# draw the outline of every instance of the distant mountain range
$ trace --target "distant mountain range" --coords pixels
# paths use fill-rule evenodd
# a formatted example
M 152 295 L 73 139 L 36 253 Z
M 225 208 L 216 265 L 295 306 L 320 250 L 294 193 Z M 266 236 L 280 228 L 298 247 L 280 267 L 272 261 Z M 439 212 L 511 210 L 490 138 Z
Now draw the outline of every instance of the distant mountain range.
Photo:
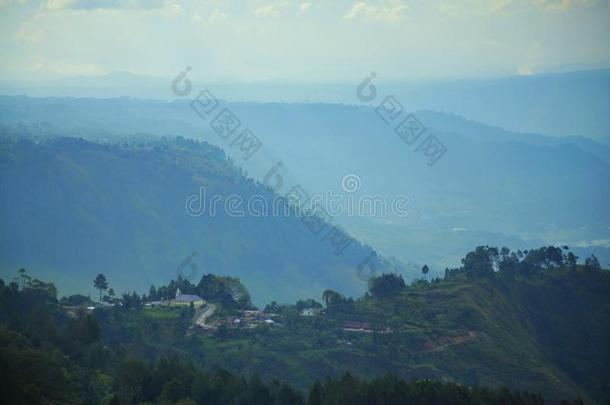
M 554 136 L 582 136 L 610 142 L 610 75 L 610 69 L 593 70 L 506 77 L 501 78 L 437 80 L 393 82 L 383 81 L 383 72 L 377 72 L 379 94 L 387 95 L 393 94 L 409 110 L 428 110 L 454 113 L 475 121 L 520 132 L 533 132 Z M 136 97 L 142 99 L 156 99 L 169 100 L 176 98 L 170 90 L 170 83 L 175 78 L 158 78 L 137 75 L 125 72 L 115 72 L 102 76 L 75 77 L 37 82 L 14 82 L 0 81 L 0 95 L 26 95 L 38 97 Z M 320 84 L 312 83 L 276 83 L 272 82 L 221 84 L 192 79 L 194 88 L 209 88 L 221 98 L 235 102 L 288 102 L 292 103 L 311 102 L 362 104 L 356 97 L 356 88 L 359 83 Z M 201 77 L 195 66 L 192 77 Z M 363 77 L 371 73 L 363 71 Z
M 34 131 L 38 137 L 77 136 L 102 141 L 116 141 L 136 133 L 191 137 L 204 140 L 221 148 L 254 179 L 262 180 L 281 160 L 286 192 L 290 185 L 299 184 L 311 194 L 333 193 L 346 198 L 341 182 L 346 174 L 355 174 L 360 180 L 360 189 L 350 195 L 358 199 L 368 195 L 380 195 L 388 201 L 400 194 L 410 198 L 407 218 L 344 215 L 334 219 L 356 237 L 386 256 L 395 256 L 416 271 L 426 262 L 437 275 L 447 266 L 455 266 L 466 251 L 473 246 L 489 243 L 524 249 L 545 244 L 567 243 L 581 258 L 595 252 L 603 264 L 610 263 L 610 211 L 605 207 L 610 191 L 605 185 L 610 184 L 610 145 L 581 137 L 560 138 L 527 133 L 516 133 L 467 120 L 453 114 L 419 111 L 414 114 L 426 129 L 426 136 L 433 133 L 447 148 L 445 155 L 432 167 L 427 165 L 425 156 L 399 138 L 391 125 L 386 125 L 373 108 L 329 104 L 247 103 L 224 103 L 264 145 L 250 160 L 243 160 L 240 149 L 215 133 L 207 121 L 198 116 L 188 102 L 144 101 L 126 98 L 105 100 L 99 99 L 0 97 L 0 121 L 13 127 L 23 123 L 23 131 Z

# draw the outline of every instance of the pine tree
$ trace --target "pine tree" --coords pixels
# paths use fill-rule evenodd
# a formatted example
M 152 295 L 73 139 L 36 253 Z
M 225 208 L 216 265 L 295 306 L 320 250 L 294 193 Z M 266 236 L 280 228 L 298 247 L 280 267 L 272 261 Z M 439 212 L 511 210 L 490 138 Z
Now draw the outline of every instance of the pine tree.
M 94 281 L 94 288 L 98 289 L 99 293 L 99 301 L 102 302 L 102 291 L 104 291 L 108 288 L 108 284 L 106 278 L 102 273 L 98 274 Z

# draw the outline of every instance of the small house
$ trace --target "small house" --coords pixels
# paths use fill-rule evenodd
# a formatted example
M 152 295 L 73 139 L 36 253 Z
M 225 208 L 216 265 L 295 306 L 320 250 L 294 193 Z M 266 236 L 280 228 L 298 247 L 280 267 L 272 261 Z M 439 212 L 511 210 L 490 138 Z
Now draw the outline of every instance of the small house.
M 312 316 L 316 315 L 320 313 L 320 309 L 318 308 L 305 308 L 301 310 L 300 315 L 303 316 Z
M 372 327 L 367 322 L 349 321 L 345 321 L 343 324 L 343 331 L 352 332 L 368 333 L 372 333 L 374 331 L 370 328 Z

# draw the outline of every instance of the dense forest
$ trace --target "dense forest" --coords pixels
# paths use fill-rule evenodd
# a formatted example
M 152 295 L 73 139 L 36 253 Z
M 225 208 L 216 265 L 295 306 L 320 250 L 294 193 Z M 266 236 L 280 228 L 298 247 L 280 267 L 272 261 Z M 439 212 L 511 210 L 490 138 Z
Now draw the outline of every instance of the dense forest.
M 238 302 L 227 293 L 235 284 L 246 290 L 237 279 L 206 274 L 197 285 L 181 278 L 163 286 L 151 286 L 149 294 L 123 293 L 121 298 L 110 298 L 111 279 L 95 284 L 104 290 L 103 299 L 113 305 L 94 304 L 100 298 L 78 295 L 60 298 L 54 285 L 34 278 L 22 269 L 11 282 L 0 282 L 0 363 L 3 369 L 2 396 L 14 403 L 194 403 L 279 404 L 496 403 L 532 404 L 562 400 L 607 403 L 610 356 L 608 320 L 610 309 L 606 294 L 610 285 L 610 272 L 602 269 L 594 255 L 582 263 L 565 247 L 546 247 L 525 252 L 481 246 L 465 256 L 462 267 L 447 270 L 445 277 L 406 283 L 399 274 L 387 273 L 371 279 L 368 292 L 357 300 L 326 289 L 320 299 L 301 300 L 292 306 L 270 302 L 263 311 L 277 314 L 277 324 L 249 328 L 220 325 L 207 333 L 193 326 L 193 308 L 151 308 L 145 303 L 174 294 L 177 288 L 201 295 L 218 306 L 217 320 L 253 306 L 246 301 Z M 370 333 L 349 332 L 344 325 L 360 321 Z M 302 308 L 320 307 L 316 316 L 301 316 Z

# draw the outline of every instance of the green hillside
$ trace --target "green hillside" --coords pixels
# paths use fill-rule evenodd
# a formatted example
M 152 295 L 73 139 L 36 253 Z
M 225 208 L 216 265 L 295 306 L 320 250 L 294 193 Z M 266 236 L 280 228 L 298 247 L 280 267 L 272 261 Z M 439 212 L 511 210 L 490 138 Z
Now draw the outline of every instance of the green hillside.
M 197 286 L 181 279 L 152 289 L 150 297 L 124 296 L 115 307 L 94 309 L 89 316 L 83 312 L 70 315 L 80 321 L 75 331 L 65 309 L 58 305 L 54 286 L 37 280 L 17 279 L 25 288 L 20 292 L 17 282 L 4 288 L 0 308 L 0 324 L 43 347 L 51 347 L 69 331 L 87 343 L 92 332 L 96 344 L 78 349 L 67 346 L 66 351 L 88 372 L 94 372 L 99 382 L 116 372 L 126 357 L 153 364 L 174 356 L 212 374 L 221 368 L 243 376 L 258 376 L 265 382 L 282 381 L 304 393 L 317 381 L 329 378 L 342 379 L 346 372 L 360 379 L 374 379 L 390 373 L 400 379 L 437 381 L 465 386 L 538 393 L 551 403 L 581 398 L 587 403 L 608 403 L 610 382 L 610 301 L 606 298 L 610 285 L 610 271 L 602 270 L 594 257 L 586 259 L 584 265 L 576 264 L 568 250 L 552 247 L 512 253 L 506 249 L 479 247 L 464 258 L 463 267 L 447 270 L 445 278 L 406 284 L 400 275 L 389 273 L 371 279 L 368 293 L 357 299 L 348 298 L 332 290 L 326 290 L 321 294 L 323 306 L 313 300 L 299 301 L 294 305 L 267 304 L 263 313 L 272 314 L 275 324 L 236 324 L 232 320 L 243 316 L 238 303 L 219 293 L 236 280 L 206 275 Z M 209 322 L 213 329 L 191 328 L 197 315 L 194 309 L 144 306 L 146 300 L 172 295 L 178 287 L 188 293 L 200 293 L 219 308 Z M 122 378 L 114 384 L 132 389 L 146 389 L 146 381 Z M 486 394 L 488 399 L 471 403 L 522 403 L 516 400 L 505 402 Z M 311 316 L 302 316 L 301 309 L 318 306 L 322 311 Z M 108 381 L 103 392 L 113 392 Z M 77 297 L 72 297 L 61 304 L 73 303 Z M 18 337 L 4 336 L 9 343 Z M 348 383 L 356 391 L 356 383 Z
M 610 285 L 610 272 L 600 270 L 590 258 L 586 266 L 536 262 L 536 254 L 553 254 L 555 247 L 530 251 L 522 261 L 508 265 L 512 256 L 497 259 L 499 265 L 509 267 L 499 271 L 477 269 L 480 258 L 448 273 L 444 280 L 420 281 L 406 287 L 399 276 L 384 275 L 372 283 L 384 279 L 399 280 L 396 288 L 371 287 L 369 293 L 357 300 L 347 299 L 331 291 L 325 293 L 326 313 L 312 318 L 299 317 L 294 307 L 283 307 L 287 327 L 246 333 L 233 330 L 226 341 L 206 340 L 205 361 L 224 365 L 234 370 L 256 371 L 269 377 L 293 376 L 293 385 L 307 384 L 321 375 L 338 376 L 347 371 L 369 378 L 391 371 L 405 378 L 427 378 L 471 385 L 504 386 L 538 392 L 552 400 L 581 397 L 591 402 L 608 403 L 610 382 L 610 301 L 606 298 Z M 367 322 L 374 333 L 344 332 L 340 327 L 346 321 Z M 487 258 L 487 251 L 478 249 L 467 256 L 471 258 L 477 252 Z

